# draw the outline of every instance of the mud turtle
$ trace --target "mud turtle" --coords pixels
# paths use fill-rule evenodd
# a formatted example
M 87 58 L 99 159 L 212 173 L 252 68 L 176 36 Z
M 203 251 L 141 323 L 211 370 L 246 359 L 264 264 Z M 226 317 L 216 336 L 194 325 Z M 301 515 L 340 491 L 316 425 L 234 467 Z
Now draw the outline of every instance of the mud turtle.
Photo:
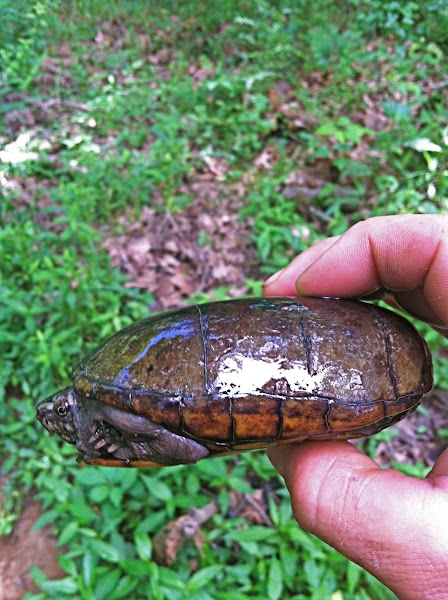
M 135 323 L 104 342 L 73 371 L 73 385 L 37 405 L 37 417 L 46 429 L 76 446 L 86 463 L 108 466 L 160 466 L 195 462 L 205 457 L 307 439 L 348 439 L 373 434 L 401 419 L 418 405 L 420 399 L 432 387 L 432 362 L 427 346 L 415 328 L 405 319 L 390 311 L 359 301 L 310 298 L 255 298 L 203 304 L 157 315 Z

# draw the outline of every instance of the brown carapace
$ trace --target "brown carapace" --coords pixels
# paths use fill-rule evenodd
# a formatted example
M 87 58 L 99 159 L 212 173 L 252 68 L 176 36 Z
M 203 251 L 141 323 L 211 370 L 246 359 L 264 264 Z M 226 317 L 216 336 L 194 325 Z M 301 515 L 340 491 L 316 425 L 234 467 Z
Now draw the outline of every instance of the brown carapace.
M 40 403 L 37 408 L 38 419 L 49 431 L 76 445 L 86 463 L 110 466 L 161 466 L 195 462 L 205 457 L 309 439 L 348 439 L 373 434 L 394 423 L 416 408 L 421 398 L 432 387 L 432 362 L 427 346 L 418 332 L 407 320 L 393 312 L 359 301 L 310 298 L 251 298 L 198 305 L 150 317 L 122 330 L 104 342 L 73 371 L 73 386 Z

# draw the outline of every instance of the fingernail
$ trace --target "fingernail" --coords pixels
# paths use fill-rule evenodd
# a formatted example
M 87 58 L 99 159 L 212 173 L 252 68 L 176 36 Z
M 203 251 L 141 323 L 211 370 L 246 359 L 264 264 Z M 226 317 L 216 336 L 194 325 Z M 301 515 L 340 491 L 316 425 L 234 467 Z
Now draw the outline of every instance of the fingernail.
M 302 275 L 300 275 L 297 279 L 295 283 L 295 287 L 296 291 L 299 296 L 305 296 L 306 294 L 305 290 L 302 289 L 301 280 L 302 282 Z
M 264 285 L 265 287 L 275 282 L 283 272 L 285 269 L 283 268 L 269 277 L 264 283 Z

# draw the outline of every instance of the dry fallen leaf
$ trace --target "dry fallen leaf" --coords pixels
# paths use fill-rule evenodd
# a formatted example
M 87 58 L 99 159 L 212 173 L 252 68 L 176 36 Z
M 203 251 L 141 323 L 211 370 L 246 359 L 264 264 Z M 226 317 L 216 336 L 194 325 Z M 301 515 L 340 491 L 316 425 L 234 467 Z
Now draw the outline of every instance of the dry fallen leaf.
M 278 158 L 278 151 L 273 147 L 266 147 L 261 153 L 256 156 L 253 162 L 254 166 L 259 170 L 268 170 L 273 167 L 275 162 Z
M 109 46 L 110 44 L 110 37 L 102 32 L 103 31 L 99 31 L 96 35 L 94 39 L 94 40 L 97 45 L 104 46 Z
M 206 539 L 199 526 L 212 517 L 218 510 L 217 504 L 213 501 L 200 508 L 193 508 L 189 510 L 187 515 L 182 516 L 168 523 L 154 539 L 153 543 L 154 559 L 159 565 L 170 566 L 174 563 L 183 544 L 192 539 L 200 555 L 203 556 L 203 544 Z

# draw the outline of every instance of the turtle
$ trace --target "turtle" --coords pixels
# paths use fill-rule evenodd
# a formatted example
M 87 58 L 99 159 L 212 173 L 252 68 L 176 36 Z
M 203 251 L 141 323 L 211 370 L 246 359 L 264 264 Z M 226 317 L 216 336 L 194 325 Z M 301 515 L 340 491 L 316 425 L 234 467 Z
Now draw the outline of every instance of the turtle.
M 422 398 L 432 387 L 432 363 L 430 351 L 417 329 L 405 318 L 395 312 L 367 302 L 334 298 L 265 298 L 259 297 L 204 303 L 157 314 L 130 325 L 103 342 L 73 370 L 71 385 L 37 405 L 37 417 L 44 427 L 78 449 L 81 463 L 105 466 L 155 467 L 194 463 L 203 458 L 305 440 L 352 439 L 374 434 L 398 421 L 416 408 Z

